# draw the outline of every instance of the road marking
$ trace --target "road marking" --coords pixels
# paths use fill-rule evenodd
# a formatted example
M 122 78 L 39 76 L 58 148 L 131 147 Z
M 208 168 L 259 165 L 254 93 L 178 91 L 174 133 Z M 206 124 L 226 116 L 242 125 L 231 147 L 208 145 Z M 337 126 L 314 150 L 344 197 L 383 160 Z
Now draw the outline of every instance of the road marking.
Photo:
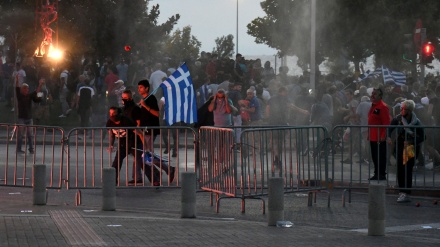
M 428 224 L 424 224 L 412 225 L 401 226 L 387 227 L 385 228 L 385 232 L 390 233 L 394 232 L 398 232 L 411 231 L 428 229 L 437 228 L 437 229 L 440 228 L 440 223 L 432 223 Z M 353 229 L 352 231 L 363 233 L 367 233 L 368 231 L 368 229 Z
M 106 246 L 106 243 L 104 241 L 93 229 L 83 218 L 77 211 L 73 210 L 50 210 L 49 213 L 51 217 L 54 221 L 60 231 L 66 239 L 67 242 L 74 246 Z

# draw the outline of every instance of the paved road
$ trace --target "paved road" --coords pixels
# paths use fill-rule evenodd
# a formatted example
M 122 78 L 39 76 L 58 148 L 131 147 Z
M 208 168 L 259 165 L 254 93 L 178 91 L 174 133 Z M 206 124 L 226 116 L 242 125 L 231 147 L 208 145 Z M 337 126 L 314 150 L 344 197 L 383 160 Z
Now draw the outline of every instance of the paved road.
M 413 198 L 413 202 L 405 204 L 396 204 L 396 195 L 387 195 L 386 216 L 386 237 L 367 237 L 368 215 L 368 195 L 363 193 L 353 193 L 352 202 L 342 208 L 341 199 L 342 191 L 337 190 L 331 191 L 331 208 L 326 207 L 326 194 L 318 194 L 317 203 L 311 207 L 307 207 L 307 197 L 303 193 L 285 194 L 285 219 L 295 224 L 290 228 L 267 227 L 267 215 L 262 215 L 261 200 L 246 200 L 246 214 L 240 212 L 241 199 L 222 199 L 219 214 L 215 213 L 215 207 L 210 206 L 209 193 L 197 192 L 197 217 L 193 219 L 181 219 L 180 214 L 180 189 L 176 188 L 144 189 L 125 189 L 117 191 L 117 211 L 101 211 L 101 195 L 99 190 L 82 190 L 82 205 L 75 207 L 75 198 L 76 190 L 49 191 L 48 204 L 44 206 L 32 206 L 32 190 L 28 188 L 0 187 L 0 246 L 301 246 L 440 246 L 440 205 L 434 205 L 433 198 L 423 197 Z M 420 203 L 420 207 L 415 206 L 416 201 Z

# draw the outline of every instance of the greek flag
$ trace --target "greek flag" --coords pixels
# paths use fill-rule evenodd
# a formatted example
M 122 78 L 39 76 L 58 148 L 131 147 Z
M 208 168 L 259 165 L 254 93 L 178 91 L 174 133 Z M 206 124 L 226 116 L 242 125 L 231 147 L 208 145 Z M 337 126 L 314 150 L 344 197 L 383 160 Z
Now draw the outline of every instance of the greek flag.
M 398 86 L 401 86 L 406 84 L 406 77 L 404 73 L 391 70 L 384 66 L 378 68 L 373 71 L 368 70 L 363 74 L 359 75 L 357 82 L 359 82 L 367 78 L 373 77 L 376 78 L 380 75 L 382 75 L 384 82 L 384 84 L 391 83 L 392 83 Z
M 359 75 L 357 82 L 359 82 L 365 79 L 372 77 L 377 78 L 382 72 L 381 68 L 379 68 L 373 71 L 368 70 L 363 74 Z
M 196 99 L 194 91 L 193 83 L 187 66 L 188 65 L 184 64 L 181 66 L 160 85 L 162 89 L 165 100 L 165 119 L 168 125 L 170 126 L 175 123 L 180 122 L 184 122 L 188 124 L 192 124 L 197 122 L 197 110 Z
M 401 86 L 406 84 L 406 78 L 405 74 L 401 72 L 393 71 L 389 69 L 384 66 L 382 66 L 382 72 L 384 83 L 384 84 L 391 83 L 395 84 L 397 86 Z

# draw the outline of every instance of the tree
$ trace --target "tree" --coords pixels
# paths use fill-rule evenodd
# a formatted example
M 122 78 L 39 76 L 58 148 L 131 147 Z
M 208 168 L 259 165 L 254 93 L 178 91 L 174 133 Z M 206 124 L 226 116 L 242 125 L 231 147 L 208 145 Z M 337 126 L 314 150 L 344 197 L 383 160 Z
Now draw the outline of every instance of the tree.
M 165 47 L 164 57 L 167 57 L 169 60 L 169 64 L 174 66 L 179 65 L 183 62 L 195 61 L 198 56 L 201 46 L 201 42 L 197 40 L 195 36 L 191 35 L 191 27 L 186 25 L 182 30 L 178 29 L 170 36 L 170 38 L 165 41 L 164 49 Z
M 440 13 L 436 10 L 440 9 L 440 1 L 432 0 L 421 1 L 407 0 L 390 0 L 386 1 L 380 0 L 367 1 L 361 0 L 331 0 L 327 1 L 320 1 L 317 6 L 316 35 L 317 40 L 316 45 L 317 63 L 325 58 L 332 60 L 337 59 L 342 55 L 355 64 L 355 70 L 359 72 L 359 64 L 374 53 L 376 60 L 378 66 L 383 64 L 395 69 L 405 68 L 407 62 L 402 59 L 403 42 L 402 38 L 404 33 L 412 33 L 417 19 L 422 18 L 430 40 L 436 40 L 440 33 Z M 254 19 L 248 26 L 248 33 L 255 37 L 256 43 L 262 43 L 279 50 L 279 55 L 298 55 L 300 64 L 308 64 L 310 49 L 310 1 L 306 0 L 291 1 L 287 0 L 267 0 L 260 3 L 267 16 Z
M 162 56 L 160 52 L 164 41 L 180 18 L 178 14 L 170 17 L 165 23 L 159 24 L 158 19 L 160 13 L 159 5 L 149 6 L 149 0 L 114 1 L 110 0 L 64 0 L 59 2 L 57 29 L 57 34 L 61 48 L 79 59 L 87 52 L 99 57 L 111 56 L 116 57 L 124 53 L 124 46 L 129 44 L 132 48 L 132 52 L 144 57 L 148 57 L 155 60 Z M 0 6 L 1 11 L 0 20 L 0 35 L 5 36 L 5 43 L 12 47 L 14 42 L 10 34 L 20 34 L 18 39 L 27 41 L 18 45 L 20 49 L 26 48 L 26 52 L 32 54 L 36 47 L 42 41 L 36 39 L 41 37 L 40 33 L 39 24 L 35 23 L 35 1 L 1 1 Z M 31 49 L 26 47 L 34 47 Z
M 4 45 L 9 47 L 8 52 L 5 54 L 13 59 L 21 60 L 19 59 L 26 54 L 31 54 L 35 51 L 36 45 L 34 45 L 35 37 L 34 12 L 29 4 L 21 3 L 15 6 L 10 2 L 0 5 L 0 12 L 2 13 L 0 16 L 0 36 L 5 36 Z
M 216 47 L 214 48 L 213 49 L 212 53 L 218 54 L 218 57 L 221 58 L 228 58 L 233 56 L 234 52 L 234 44 L 233 39 L 234 41 L 234 37 L 232 34 L 228 34 L 230 35 L 220 37 L 215 39 Z

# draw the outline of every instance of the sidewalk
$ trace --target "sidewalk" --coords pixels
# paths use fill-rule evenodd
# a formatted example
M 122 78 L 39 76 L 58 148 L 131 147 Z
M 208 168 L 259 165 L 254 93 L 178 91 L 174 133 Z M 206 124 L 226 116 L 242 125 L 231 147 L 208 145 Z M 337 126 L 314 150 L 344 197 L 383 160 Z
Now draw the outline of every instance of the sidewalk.
M 282 246 L 440 246 L 440 205 L 435 205 L 432 198 L 415 197 L 411 203 L 397 204 L 395 195 L 387 195 L 386 216 L 386 237 L 367 237 L 368 217 L 368 194 L 353 193 L 351 204 L 347 202 L 346 207 L 342 207 L 341 196 L 343 191 L 335 190 L 331 192 L 331 207 L 327 208 L 326 194 L 318 194 L 317 203 L 311 207 L 307 207 L 307 195 L 303 193 L 285 194 L 285 219 L 295 224 L 290 228 L 267 227 L 267 215 L 262 214 L 261 200 L 246 200 L 246 214 L 240 213 L 241 199 L 221 199 L 219 214 L 215 213 L 215 206 L 210 206 L 209 193 L 201 192 L 197 193 L 197 219 L 180 219 L 180 188 L 138 189 L 117 190 L 116 211 L 101 211 L 101 190 L 82 190 L 82 205 L 75 206 L 75 190 L 49 191 L 47 206 L 32 206 L 32 188 L 0 187 L 0 246 Z M 414 206 L 419 201 L 420 207 Z

